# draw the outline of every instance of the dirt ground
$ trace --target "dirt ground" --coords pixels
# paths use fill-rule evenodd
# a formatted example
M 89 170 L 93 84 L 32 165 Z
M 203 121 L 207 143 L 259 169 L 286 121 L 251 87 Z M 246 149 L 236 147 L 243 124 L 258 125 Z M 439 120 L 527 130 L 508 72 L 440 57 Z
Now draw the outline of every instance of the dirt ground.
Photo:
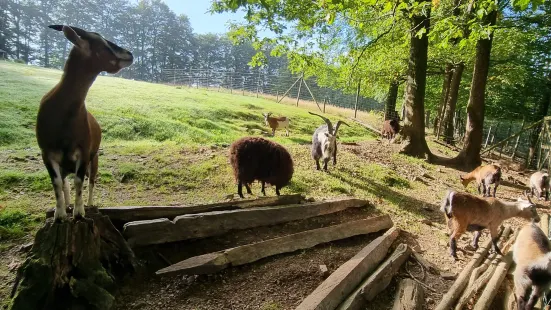
M 380 234 L 364 235 L 321 245 L 302 251 L 270 257 L 248 265 L 230 268 L 213 275 L 189 276 L 171 276 L 157 277 L 145 274 L 130 279 L 121 289 L 116 299 L 116 309 L 293 309 L 325 279 L 318 267 L 325 264 L 331 273 Z M 466 233 L 458 243 L 459 261 L 449 258 L 446 229 L 443 217 L 439 211 L 439 202 L 447 188 L 461 189 L 458 180 L 459 171 L 444 167 L 429 168 L 423 165 L 410 164 L 403 165 L 396 163 L 392 156 L 400 146 L 377 142 L 367 142 L 356 145 L 342 145 L 362 159 L 390 167 L 402 176 L 426 186 L 414 186 L 406 195 L 390 188 L 381 189 L 381 196 L 393 195 L 401 199 L 399 207 L 410 212 L 391 209 L 387 210 L 378 208 L 379 201 L 372 201 L 370 207 L 347 210 L 324 216 L 272 226 L 238 231 L 219 237 L 138 249 L 137 253 L 151 272 L 186 258 L 249 243 L 334 224 L 389 213 L 397 226 L 403 230 L 395 246 L 400 242 L 406 243 L 419 252 L 442 272 L 458 274 L 474 253 L 467 248 L 472 236 Z M 411 258 L 385 291 L 365 309 L 390 309 L 399 278 L 413 276 L 424 283 L 426 295 L 426 309 L 433 309 L 454 280 L 445 280 L 438 274 L 429 273 L 425 276 L 416 262 Z M 492 159 L 502 165 L 504 173 L 502 185 L 498 188 L 497 197 L 507 199 L 516 199 L 523 191 L 529 172 L 519 173 L 511 169 L 511 163 Z M 512 219 L 506 224 L 516 227 L 522 226 L 523 221 Z M 538 213 L 547 212 L 548 205 L 542 206 Z M 409 214 L 413 211 L 419 217 L 413 217 Z M 484 234 L 481 243 L 489 237 Z

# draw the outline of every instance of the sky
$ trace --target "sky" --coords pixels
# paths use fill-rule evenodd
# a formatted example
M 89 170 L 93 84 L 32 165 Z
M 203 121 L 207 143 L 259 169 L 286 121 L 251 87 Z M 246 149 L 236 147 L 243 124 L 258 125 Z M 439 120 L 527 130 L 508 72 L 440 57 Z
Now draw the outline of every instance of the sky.
M 201 34 L 208 33 L 224 33 L 228 31 L 227 22 L 230 21 L 236 21 L 240 22 L 244 20 L 243 18 L 245 14 L 244 12 L 217 14 L 219 13 L 211 14 L 207 12 L 210 8 L 211 4 L 211 0 L 162 0 L 177 14 L 184 14 L 188 16 L 195 33 Z

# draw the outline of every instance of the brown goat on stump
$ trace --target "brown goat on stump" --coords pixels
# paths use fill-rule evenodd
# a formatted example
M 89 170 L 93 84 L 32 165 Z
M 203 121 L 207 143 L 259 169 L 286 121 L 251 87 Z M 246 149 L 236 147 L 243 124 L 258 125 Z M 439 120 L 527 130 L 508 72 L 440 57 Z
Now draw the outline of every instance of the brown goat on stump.
M 494 249 L 498 254 L 502 254 L 497 245 L 499 237 L 499 227 L 504 220 L 514 217 L 518 217 L 537 222 L 540 220 L 536 210 L 536 206 L 532 203 L 529 197 L 525 195 L 526 200 L 519 198 L 518 201 L 512 202 L 502 201 L 491 197 L 485 198 L 481 198 L 467 193 L 463 193 L 452 191 L 448 191 L 443 199 L 440 210 L 445 214 L 450 230 L 450 254 L 456 258 L 456 241 L 461 235 L 467 231 L 475 231 L 472 245 L 476 250 L 478 247 L 478 242 L 482 229 L 489 228 L 492 240 Z
M 288 151 L 281 145 L 271 141 L 258 137 L 245 137 L 236 141 L 231 145 L 229 155 L 235 178 L 238 183 L 238 194 L 243 199 L 242 187 L 244 183 L 248 194 L 252 194 L 250 187 L 251 183 L 256 180 L 260 181 L 262 185 L 262 194 L 266 196 L 265 189 L 265 183 L 276 186 L 276 194 L 280 196 L 280 189 L 290 183 L 294 170 L 293 161 Z
M 499 166 L 491 164 L 492 165 L 480 166 L 469 173 L 462 176 L 459 176 L 465 189 L 471 181 L 476 181 L 478 187 L 478 193 L 483 195 L 484 197 L 488 197 L 492 196 L 490 192 L 491 190 L 490 184 L 494 184 L 493 196 L 495 199 L 496 190 L 500 183 L 502 174 L 501 169 Z M 482 194 L 481 191 L 481 185 L 482 187 Z
M 51 25 L 52 30 L 62 31 L 65 36 L 73 45 L 64 67 L 63 75 L 60 82 L 42 98 L 38 112 L 36 128 L 37 141 L 42 153 L 42 158 L 50 177 L 55 192 L 56 206 L 54 217 L 57 221 L 67 218 L 66 209 L 70 202 L 70 188 L 66 178 L 68 174 L 75 173 L 74 181 L 76 193 L 74 213 L 75 218 L 81 217 L 85 215 L 82 193 L 84 176 L 89 175 L 89 190 L 88 205 L 93 205 L 93 191 L 98 168 L 98 154 L 101 137 L 101 130 L 99 125 L 92 115 L 86 110 L 85 99 L 89 89 L 98 75 L 102 72 L 115 73 L 132 64 L 134 58 L 130 52 L 105 39 L 96 33 L 86 31 L 73 26 Z
M 389 141 L 393 139 L 399 132 L 400 131 L 400 127 L 399 120 L 395 119 L 391 119 L 389 120 L 385 120 L 383 123 L 383 128 L 381 132 L 381 134 L 383 138 L 387 138 Z

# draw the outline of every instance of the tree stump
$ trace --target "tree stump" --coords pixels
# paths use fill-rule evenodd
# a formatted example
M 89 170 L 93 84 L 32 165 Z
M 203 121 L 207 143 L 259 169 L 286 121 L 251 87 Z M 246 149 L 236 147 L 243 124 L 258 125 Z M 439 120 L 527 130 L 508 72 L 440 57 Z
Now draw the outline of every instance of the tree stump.
M 87 218 L 83 220 L 71 220 L 57 224 L 53 219 L 48 219 L 43 227 L 37 232 L 33 246 L 25 261 L 19 269 L 12 292 L 12 299 L 9 309 L 108 309 L 112 306 L 114 299 L 112 293 L 116 286 L 114 281 L 126 274 L 135 272 L 138 265 L 135 256 L 118 230 L 113 226 L 108 217 L 100 214 L 94 207 L 86 211 Z

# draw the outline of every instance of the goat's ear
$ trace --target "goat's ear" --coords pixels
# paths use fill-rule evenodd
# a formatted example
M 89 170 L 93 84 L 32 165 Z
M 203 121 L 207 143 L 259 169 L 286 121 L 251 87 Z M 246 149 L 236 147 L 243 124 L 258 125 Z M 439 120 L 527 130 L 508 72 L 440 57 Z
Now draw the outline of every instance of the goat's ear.
M 83 50 L 88 51 L 89 51 L 89 43 L 85 40 L 80 37 L 71 27 L 67 26 L 63 26 L 62 30 L 66 38 L 75 46 Z

